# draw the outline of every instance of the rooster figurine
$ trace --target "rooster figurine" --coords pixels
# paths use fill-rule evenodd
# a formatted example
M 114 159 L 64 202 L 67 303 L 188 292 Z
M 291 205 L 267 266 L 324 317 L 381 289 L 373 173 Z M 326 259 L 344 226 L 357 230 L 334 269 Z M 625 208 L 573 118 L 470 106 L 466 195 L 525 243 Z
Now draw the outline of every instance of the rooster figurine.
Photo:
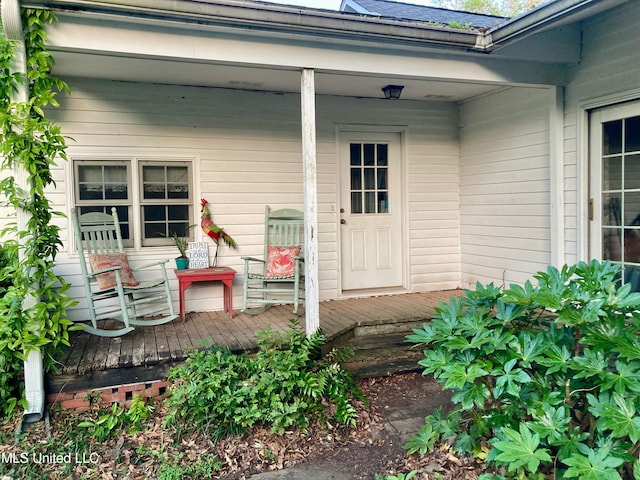
M 201 202 L 201 228 L 207 235 L 213 239 L 216 245 L 216 253 L 215 253 L 213 265 L 216 266 L 217 260 L 219 241 L 222 240 L 225 244 L 234 249 L 236 249 L 237 245 L 233 238 L 227 234 L 224 230 L 215 224 L 211 218 L 211 214 L 208 207 L 208 201 L 202 197 Z
M 209 203 L 204 197 L 201 201 L 201 226 L 204 232 L 212 238 L 218 246 L 220 239 L 231 248 L 236 249 L 238 244 L 221 228 L 215 224 L 211 218 L 211 215 L 208 207 Z

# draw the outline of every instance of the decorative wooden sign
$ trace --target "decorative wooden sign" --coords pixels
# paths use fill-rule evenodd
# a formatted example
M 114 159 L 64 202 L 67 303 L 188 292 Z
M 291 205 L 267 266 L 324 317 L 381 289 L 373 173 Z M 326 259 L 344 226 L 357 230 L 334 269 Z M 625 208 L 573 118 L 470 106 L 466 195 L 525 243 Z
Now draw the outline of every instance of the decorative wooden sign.
M 189 268 L 192 269 L 205 268 L 209 268 L 209 247 L 207 242 L 189 242 L 188 247 Z

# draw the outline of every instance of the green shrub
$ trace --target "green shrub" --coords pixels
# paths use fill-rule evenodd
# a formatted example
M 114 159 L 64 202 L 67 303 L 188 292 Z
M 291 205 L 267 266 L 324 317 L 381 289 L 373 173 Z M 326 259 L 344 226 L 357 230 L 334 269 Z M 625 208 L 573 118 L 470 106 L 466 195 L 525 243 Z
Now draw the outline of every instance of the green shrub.
M 307 338 L 294 322 L 292 327 L 281 333 L 270 330 L 258 333 L 259 351 L 254 355 L 233 353 L 228 349 L 213 345 L 209 350 L 192 352 L 184 366 L 174 367 L 168 377 L 173 382 L 167 402 L 169 406 L 168 425 L 181 423 L 212 434 L 215 438 L 243 432 L 255 425 L 269 425 L 273 432 L 281 433 L 288 428 L 306 428 L 310 419 L 328 416 L 342 425 L 355 425 L 357 414 L 352 401 L 364 399 L 349 373 L 340 366 L 342 353 L 334 351 L 323 357 L 320 352 L 326 338 L 320 331 Z
M 14 272 L 18 264 L 17 245 L 15 242 L 5 242 L 5 243 L 0 246 L 0 295 L 4 295 L 7 290 L 13 283 Z
M 419 363 L 453 394 L 454 409 L 445 415 L 441 410 L 426 418 L 424 428 L 404 447 L 410 452 L 426 453 L 441 439 L 455 439 L 455 450 L 477 455 L 502 468 L 504 475 L 529 479 L 554 478 L 603 479 L 640 478 L 638 456 L 640 449 L 640 311 L 640 293 L 631 293 L 629 284 L 619 286 L 619 267 L 594 262 L 536 273 L 537 287 L 528 281 L 524 286 L 513 285 L 508 289 L 477 285 L 476 290 L 439 307 L 437 317 L 407 338 L 410 342 L 425 345 L 424 358 Z
M 12 413 L 19 402 L 23 397 L 24 382 L 23 377 L 23 357 L 11 347 L 19 341 L 19 332 L 23 325 L 20 315 L 8 315 L 0 321 L 0 362 L 0 409 L 0 417 Z M 0 296 L 3 304 L 9 308 L 13 307 L 14 311 L 18 311 L 22 301 L 20 297 L 16 298 L 15 291 L 12 287 L 14 275 L 18 264 L 17 251 L 17 244 L 13 242 L 5 242 L 0 248 Z M 0 314 L 4 309 L 0 305 Z
M 374 480 L 411 480 L 418 472 L 417 470 L 413 470 L 406 474 L 400 473 L 393 475 L 386 475 L 384 476 L 380 474 L 375 474 Z M 436 473 L 435 475 L 440 475 Z
M 182 453 L 173 457 L 168 461 L 162 457 L 161 464 L 156 474 L 157 480 L 175 480 L 198 479 L 208 479 L 213 478 L 222 466 L 216 455 L 204 453 L 195 462 L 190 463 L 184 459 Z
M 151 416 L 154 410 L 153 404 L 147 403 L 142 395 L 134 396 L 128 409 L 126 409 L 115 402 L 112 405 L 110 410 L 102 414 L 95 420 L 86 420 L 78 424 L 81 427 L 90 429 L 92 435 L 103 441 L 115 434 L 121 434 L 123 430 L 129 433 L 135 433 L 142 430 L 144 421 Z

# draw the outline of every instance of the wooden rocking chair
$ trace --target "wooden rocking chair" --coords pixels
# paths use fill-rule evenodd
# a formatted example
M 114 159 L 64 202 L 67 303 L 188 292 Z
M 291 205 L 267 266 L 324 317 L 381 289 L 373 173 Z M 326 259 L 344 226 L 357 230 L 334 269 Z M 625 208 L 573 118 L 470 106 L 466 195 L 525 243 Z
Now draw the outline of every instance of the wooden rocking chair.
M 293 314 L 300 315 L 299 305 L 304 305 L 304 261 L 303 252 L 304 230 L 304 215 L 302 211 L 291 209 L 283 209 L 271 211 L 267 205 L 265 216 L 264 255 L 263 259 L 252 257 L 242 257 L 245 263 L 244 274 L 243 303 L 243 312 L 252 315 L 256 315 L 265 311 L 274 304 L 282 304 L 293 303 L 294 307 Z
M 74 208 L 71 212 L 82 275 L 91 323 L 81 323 L 84 330 L 89 333 L 106 337 L 121 336 L 134 330 L 134 326 L 152 326 L 167 323 L 179 317 L 174 311 L 165 264 L 168 260 L 154 262 L 134 269 L 129 266 L 123 246 L 118 216 L 115 207 L 110 214 L 94 212 L 78 215 Z M 159 266 L 160 276 L 156 279 L 139 281 L 135 279 L 133 272 Z M 110 329 L 99 326 L 98 320 L 115 319 L 123 324 L 122 328 Z

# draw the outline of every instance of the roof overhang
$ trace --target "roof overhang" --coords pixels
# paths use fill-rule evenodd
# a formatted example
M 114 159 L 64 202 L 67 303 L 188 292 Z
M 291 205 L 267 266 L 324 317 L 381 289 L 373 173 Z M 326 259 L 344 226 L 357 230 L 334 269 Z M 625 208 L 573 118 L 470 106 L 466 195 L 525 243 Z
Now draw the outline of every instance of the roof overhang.
M 585 19 L 596 15 L 610 9 L 628 2 L 630 0 L 555 0 L 543 4 L 539 7 L 517 17 L 488 31 L 484 36 L 483 42 L 483 48 L 488 51 L 493 51 L 502 46 L 509 46 L 530 36 L 569 25 L 575 25 Z
M 572 20 L 621 3 L 626 0 L 556 0 L 563 8 L 539 8 L 485 34 L 412 22 L 367 17 L 331 11 L 296 7 L 245 0 L 190 1 L 184 0 L 25 0 L 22 6 L 52 9 L 61 21 L 49 28 L 49 46 L 57 61 L 56 75 L 65 76 L 91 76 L 122 80 L 278 91 L 299 91 L 299 71 L 303 68 L 315 68 L 318 94 L 379 97 L 379 88 L 385 84 L 402 82 L 405 86 L 402 99 L 439 99 L 456 101 L 510 85 L 546 86 L 564 84 L 566 65 L 578 61 L 579 31 Z M 539 32 L 558 47 L 545 52 L 527 47 L 527 43 L 539 45 L 534 39 Z M 553 27 L 561 24 L 562 28 L 555 32 Z

